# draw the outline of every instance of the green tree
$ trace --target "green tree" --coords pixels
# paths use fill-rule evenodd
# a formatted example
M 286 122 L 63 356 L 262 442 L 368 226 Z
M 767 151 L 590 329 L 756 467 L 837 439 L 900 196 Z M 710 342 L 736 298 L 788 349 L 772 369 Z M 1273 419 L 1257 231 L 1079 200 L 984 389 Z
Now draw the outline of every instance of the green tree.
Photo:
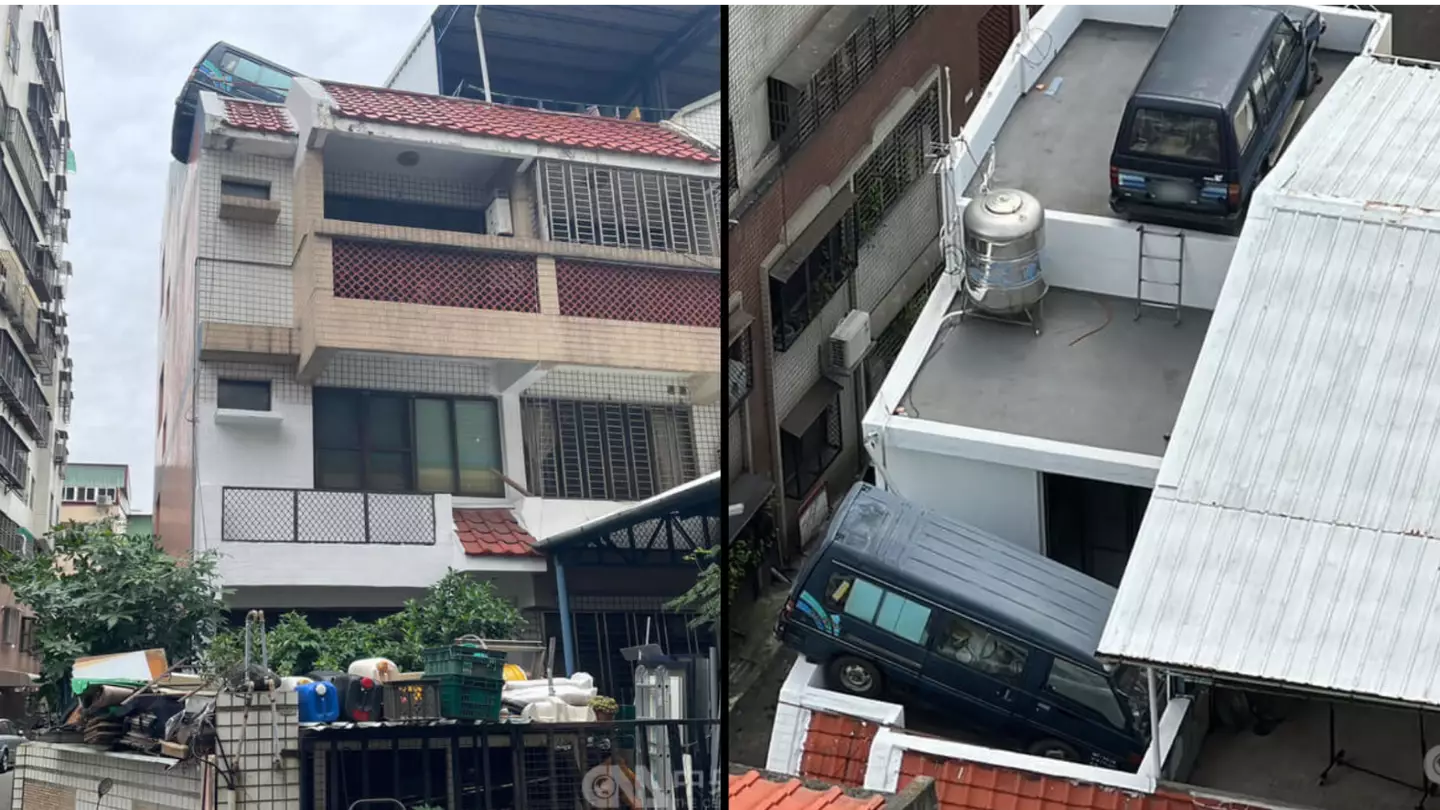
M 710 626 L 718 627 L 725 602 L 732 596 L 740 578 L 736 576 L 736 561 L 734 551 L 727 556 L 732 570 L 727 589 L 722 586 L 721 567 L 718 560 L 721 551 L 717 548 L 698 549 L 686 558 L 702 566 L 696 582 L 686 593 L 666 604 L 672 610 L 691 612 L 695 614 L 689 622 L 690 627 Z
M 214 555 L 201 553 L 182 560 L 164 552 L 151 537 L 133 537 L 114 533 L 103 524 L 65 526 L 50 534 L 51 545 L 41 544 L 28 556 L 6 551 L 0 554 L 0 578 L 13 589 L 17 601 L 28 606 L 35 614 L 34 645 L 43 662 L 44 691 L 53 695 L 58 684 L 67 678 L 74 658 L 154 648 L 164 649 L 171 663 L 196 659 L 219 628 L 223 608 Z
M 513 603 L 496 592 L 492 583 L 477 580 L 462 572 L 451 570 L 441 580 L 430 587 L 422 598 L 407 601 L 401 610 L 374 622 L 362 622 L 346 617 L 329 629 L 313 628 L 302 613 L 286 613 L 267 634 L 271 669 L 281 676 L 300 675 L 317 669 L 343 671 L 355 660 L 373 657 L 389 658 L 406 671 L 423 670 L 423 651 L 427 648 L 447 645 L 460 636 L 473 635 L 491 639 L 512 638 L 524 626 L 524 619 Z M 223 672 L 242 661 L 244 629 L 233 627 L 220 635 L 211 648 L 207 664 L 212 671 Z M 252 661 L 258 664 L 260 652 L 258 646 L 252 646 Z

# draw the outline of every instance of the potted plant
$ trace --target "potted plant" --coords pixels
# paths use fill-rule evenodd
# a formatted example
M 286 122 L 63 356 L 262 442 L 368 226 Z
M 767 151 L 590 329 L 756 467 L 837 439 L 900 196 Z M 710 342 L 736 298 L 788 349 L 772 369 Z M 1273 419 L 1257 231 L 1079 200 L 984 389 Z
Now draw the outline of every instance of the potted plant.
M 618 704 L 612 697 L 598 695 L 590 699 L 589 706 L 595 715 L 597 722 L 613 722 L 618 711 Z

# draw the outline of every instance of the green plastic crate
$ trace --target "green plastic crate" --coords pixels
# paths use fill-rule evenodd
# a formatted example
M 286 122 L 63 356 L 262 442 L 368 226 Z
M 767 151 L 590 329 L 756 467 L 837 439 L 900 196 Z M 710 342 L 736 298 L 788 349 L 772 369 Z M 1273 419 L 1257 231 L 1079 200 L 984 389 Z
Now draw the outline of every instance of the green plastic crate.
M 503 680 L 506 656 L 504 652 L 487 650 L 477 645 L 459 644 L 451 646 L 424 650 L 424 674 L 427 678 L 432 677 L 458 676 L 486 678 L 498 680 Z
M 450 719 L 498 721 L 501 710 L 501 703 L 504 683 L 502 679 L 494 678 L 455 676 L 440 676 L 439 681 L 441 716 Z

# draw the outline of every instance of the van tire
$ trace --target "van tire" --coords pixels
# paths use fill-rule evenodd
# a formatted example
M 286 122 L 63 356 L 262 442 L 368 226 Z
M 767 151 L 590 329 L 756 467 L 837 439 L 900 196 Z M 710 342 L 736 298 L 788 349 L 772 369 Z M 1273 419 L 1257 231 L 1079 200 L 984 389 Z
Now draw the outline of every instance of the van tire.
M 841 691 L 858 697 L 873 698 L 879 696 L 883 690 L 883 678 L 877 667 L 871 662 L 852 656 L 841 656 L 832 660 L 828 668 L 828 673 L 833 684 Z
M 1080 762 L 1079 752 L 1072 746 L 1062 741 L 1053 739 L 1044 739 L 1034 743 L 1026 749 L 1029 755 L 1072 762 Z

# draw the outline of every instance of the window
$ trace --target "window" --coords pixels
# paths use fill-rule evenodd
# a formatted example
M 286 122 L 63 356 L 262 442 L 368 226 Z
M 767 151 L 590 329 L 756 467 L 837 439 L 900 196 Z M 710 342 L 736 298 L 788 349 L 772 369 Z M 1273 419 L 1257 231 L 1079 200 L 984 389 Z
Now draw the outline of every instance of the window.
M 1141 108 L 1136 111 L 1132 131 L 1130 149 L 1133 153 L 1208 164 L 1218 163 L 1221 155 L 1221 142 L 1218 124 L 1214 118 L 1170 111 Z
M 11 71 L 18 71 L 19 67 L 20 47 L 19 43 L 20 5 L 12 5 L 8 7 L 7 20 L 7 35 L 5 55 Z
M 224 409 L 259 411 L 271 411 L 271 381 L 232 380 L 220 379 L 218 383 L 218 407 Z
M 494 400 L 464 399 L 323 388 L 316 388 L 314 403 L 315 445 L 315 476 L 317 488 L 390 492 L 438 492 L 491 497 L 503 496 L 498 408 Z
M 1088 713 L 1097 715 L 1120 730 L 1126 729 L 1126 716 L 1107 678 L 1101 674 L 1056 657 L 1045 686 L 1046 690 Z
M 747 324 L 738 336 L 734 336 L 727 350 L 728 412 L 732 414 L 739 408 L 753 389 L 752 333 L 751 325 Z
M 238 197 L 263 200 L 269 200 L 271 195 L 271 187 L 269 182 L 261 181 L 233 179 L 226 178 L 221 180 L 221 192 L 222 196 Z
M 1266 82 L 1263 74 L 1257 73 L 1250 86 L 1250 95 L 1255 111 L 1263 116 L 1270 107 L 1272 87 Z
M 827 600 L 840 606 L 844 613 L 915 644 L 922 645 L 927 642 L 931 608 L 866 580 L 848 575 L 833 576 L 827 589 Z
M 941 142 L 938 82 L 930 88 L 877 148 L 856 173 L 855 179 L 858 243 L 863 244 L 879 229 L 885 217 L 916 182 L 928 177 L 927 158 L 932 145 Z
M 712 256 L 719 254 L 720 216 L 720 180 L 543 160 L 537 167 L 546 235 L 555 241 Z
M 67 486 L 63 490 L 63 494 L 62 499 L 65 501 L 75 501 L 75 488 Z
M 771 278 L 771 301 L 775 351 L 783 352 L 789 349 L 837 293 L 841 291 L 858 263 L 855 210 L 851 208 L 784 282 Z
M 1248 95 L 1242 99 L 1233 119 L 1233 123 L 1236 141 L 1238 149 L 1243 152 L 1249 143 L 1255 127 L 1255 116 L 1254 107 Z
M 799 437 L 781 431 L 781 450 L 785 495 L 793 500 L 800 500 L 807 496 L 838 456 L 842 445 L 841 408 L 841 393 L 837 393 L 833 401 Z
M 290 88 L 291 78 L 284 73 L 265 67 L 254 61 L 240 56 L 232 52 L 226 52 L 220 63 L 221 70 L 229 74 L 240 84 L 254 85 L 283 93 Z
M 0 609 L 0 643 L 11 646 L 17 642 L 18 620 L 18 615 L 15 608 L 8 606 Z
M 97 495 L 96 489 L 92 487 L 93 488 L 84 488 L 81 500 L 87 502 L 95 502 L 97 499 L 96 495 Z
M 853 95 L 871 76 L 904 35 L 929 7 L 921 6 L 878 6 L 873 14 L 859 25 L 802 87 L 793 87 L 772 77 L 768 81 L 769 115 L 771 140 L 783 142 L 787 150 L 793 151 L 816 133 L 825 122 L 845 105 Z
M 688 407 L 536 398 L 523 398 L 522 417 L 528 484 L 537 497 L 630 501 L 643 500 L 698 477 L 699 471 L 691 412 Z
M 1282 20 L 1272 36 L 1270 52 L 1271 58 L 1276 69 L 1283 75 L 1288 75 L 1291 65 L 1291 61 L 1297 50 L 1297 32 L 1287 21 Z
M 941 655 L 983 674 L 1009 681 L 1019 681 L 1023 675 L 1028 654 L 1028 650 L 1016 642 L 960 617 L 949 617 L 937 638 L 936 652 Z
M 33 617 L 22 617 L 20 620 L 20 627 L 18 647 L 20 651 L 25 654 L 30 655 L 34 653 L 34 625 L 35 621 Z

